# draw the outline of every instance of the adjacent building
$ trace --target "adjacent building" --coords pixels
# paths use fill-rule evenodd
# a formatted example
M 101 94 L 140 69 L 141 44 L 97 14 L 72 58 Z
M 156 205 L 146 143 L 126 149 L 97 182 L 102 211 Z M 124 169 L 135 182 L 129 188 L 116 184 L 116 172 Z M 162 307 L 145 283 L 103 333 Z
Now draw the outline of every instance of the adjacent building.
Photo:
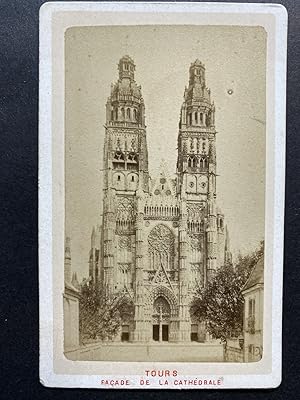
M 118 66 L 119 78 L 111 87 L 111 92 L 106 105 L 105 143 L 104 150 L 103 215 L 99 225 L 92 231 L 89 267 L 89 274 L 95 284 L 102 284 L 108 292 L 125 291 L 134 304 L 134 317 L 131 321 L 125 320 L 120 338 L 136 342 L 161 341 L 184 342 L 205 340 L 206 333 L 204 324 L 190 318 L 190 307 L 195 291 L 205 285 L 219 267 L 231 258 L 228 233 L 222 211 L 217 207 L 215 106 L 205 80 L 205 67 L 198 59 L 189 66 L 189 84 L 185 89 L 179 120 L 177 164 L 174 168 L 174 176 L 169 174 L 164 164 L 156 177 L 150 177 L 149 172 L 147 139 L 145 117 L 145 106 L 140 86 L 135 81 L 135 63 L 128 55 L 120 59 Z
M 73 286 L 71 279 L 71 260 L 70 239 L 66 237 L 65 248 L 64 273 L 64 281 L 65 285 L 63 297 L 64 325 L 64 351 L 79 347 L 79 305 L 80 291 L 78 287 Z M 77 277 L 73 274 L 73 284 L 75 277 L 77 282 Z
M 244 312 L 244 362 L 258 361 L 262 358 L 263 350 L 263 315 L 264 293 L 264 259 L 262 256 L 254 267 L 246 283 L 243 288 L 242 293 L 245 299 Z

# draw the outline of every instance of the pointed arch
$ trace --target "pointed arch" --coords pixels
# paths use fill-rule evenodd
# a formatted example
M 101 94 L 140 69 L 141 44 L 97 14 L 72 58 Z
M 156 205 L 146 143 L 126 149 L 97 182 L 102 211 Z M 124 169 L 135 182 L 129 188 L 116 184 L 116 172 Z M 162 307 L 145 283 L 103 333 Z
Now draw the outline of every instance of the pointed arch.
M 161 297 L 167 302 L 170 307 L 171 317 L 172 318 L 178 316 L 178 301 L 173 291 L 169 288 L 165 286 L 160 285 L 158 286 L 154 286 L 153 288 L 146 299 L 145 306 L 145 314 L 151 317 L 154 304 L 157 299 Z

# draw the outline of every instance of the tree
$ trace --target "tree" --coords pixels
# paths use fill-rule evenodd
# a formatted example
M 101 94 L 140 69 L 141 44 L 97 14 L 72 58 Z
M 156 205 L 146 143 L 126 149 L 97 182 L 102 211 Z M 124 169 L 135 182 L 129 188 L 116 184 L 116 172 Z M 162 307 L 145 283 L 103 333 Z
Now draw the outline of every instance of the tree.
M 98 285 L 95 285 L 91 284 L 85 284 L 82 288 L 81 297 L 79 305 L 79 313 L 80 335 L 82 341 L 91 339 L 94 340 L 111 340 L 116 336 L 121 326 L 124 313 L 133 313 L 133 304 L 124 293 L 107 294 L 105 290 Z
M 243 323 L 243 311 L 244 299 L 241 291 L 252 270 L 259 258 L 263 255 L 264 245 L 262 241 L 260 247 L 252 253 L 245 256 L 239 256 L 236 265 L 225 265 L 218 270 L 215 275 L 205 288 L 197 292 L 191 307 L 191 314 L 201 321 L 206 321 L 207 329 L 212 336 L 220 340 L 226 344 L 228 338 L 234 334 L 237 336 L 242 333 Z

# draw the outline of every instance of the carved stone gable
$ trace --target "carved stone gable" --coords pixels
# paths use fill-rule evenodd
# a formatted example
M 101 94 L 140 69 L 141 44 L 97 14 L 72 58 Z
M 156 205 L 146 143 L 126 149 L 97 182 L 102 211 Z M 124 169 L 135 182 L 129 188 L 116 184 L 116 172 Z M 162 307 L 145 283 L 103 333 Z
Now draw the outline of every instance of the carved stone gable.
M 166 225 L 160 224 L 153 228 L 148 237 L 148 248 L 149 258 L 150 270 L 157 270 L 163 265 L 164 269 L 169 271 L 174 269 L 174 257 L 175 253 L 174 244 L 174 235 L 170 229 Z
M 168 280 L 166 275 L 162 269 L 158 271 L 158 273 L 154 279 L 153 283 L 164 284 L 162 283 L 168 284 Z

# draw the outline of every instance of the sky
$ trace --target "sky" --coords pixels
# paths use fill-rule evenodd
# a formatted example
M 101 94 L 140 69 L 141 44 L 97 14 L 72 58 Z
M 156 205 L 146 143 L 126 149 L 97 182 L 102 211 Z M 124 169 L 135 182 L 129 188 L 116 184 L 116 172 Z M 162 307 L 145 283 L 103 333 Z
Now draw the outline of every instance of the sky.
M 118 80 L 117 64 L 120 58 L 126 54 L 134 59 L 136 66 L 135 77 L 137 84 L 141 85 L 146 111 L 147 138 L 149 158 L 149 170 L 152 175 L 157 171 L 157 165 L 164 159 L 171 175 L 176 171 L 178 124 L 184 89 L 188 84 L 189 65 L 198 58 L 206 65 L 206 84 L 211 90 L 211 96 L 216 105 L 217 195 L 217 203 L 224 213 L 230 234 L 232 252 L 235 256 L 240 252 L 244 254 L 255 249 L 264 236 L 265 166 L 265 109 L 266 33 L 259 27 L 199 26 L 134 26 L 76 27 L 67 29 L 65 37 L 65 99 L 65 232 L 71 239 L 72 269 L 81 278 L 88 275 L 88 258 L 92 227 L 101 222 L 102 196 L 102 170 L 105 115 L 105 104 L 110 92 L 111 83 Z

